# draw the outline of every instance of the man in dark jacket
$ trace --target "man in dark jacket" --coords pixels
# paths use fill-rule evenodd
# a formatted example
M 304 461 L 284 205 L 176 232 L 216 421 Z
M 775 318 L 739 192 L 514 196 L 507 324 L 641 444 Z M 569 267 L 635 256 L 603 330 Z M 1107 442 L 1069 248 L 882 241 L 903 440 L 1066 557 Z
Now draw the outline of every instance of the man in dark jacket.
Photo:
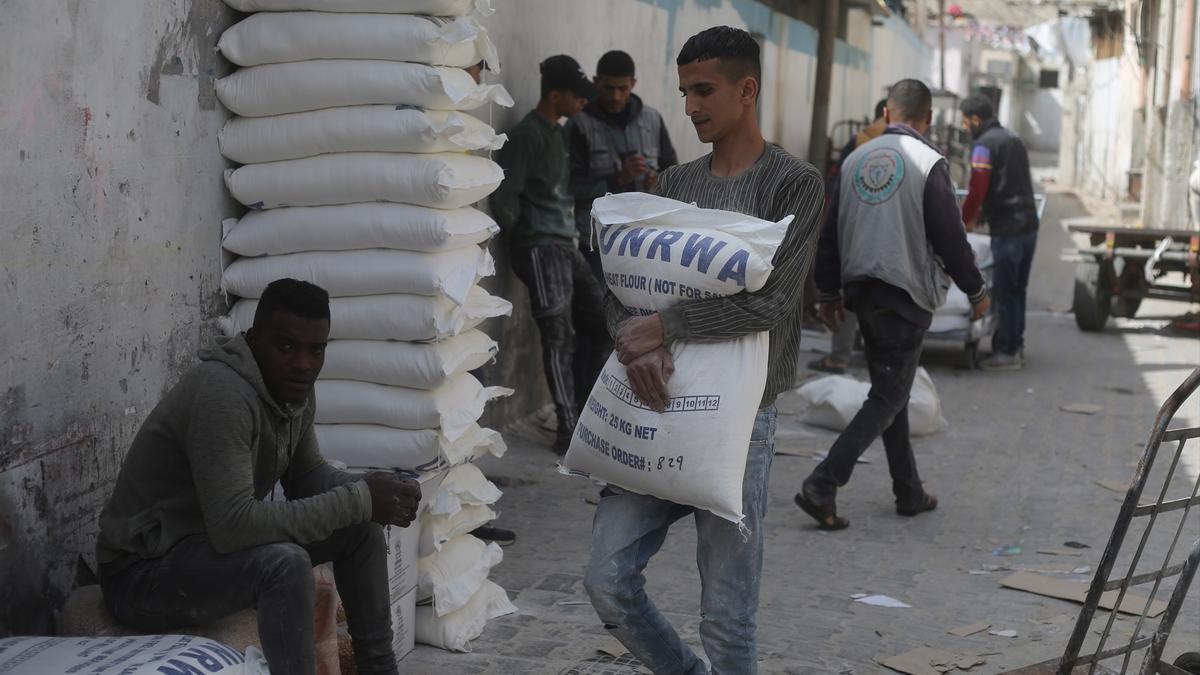
M 590 245 L 590 215 L 593 200 L 608 193 L 636 191 L 653 191 L 658 184 L 658 174 L 679 163 L 661 114 L 632 93 L 636 85 L 635 64 L 630 55 L 622 51 L 609 51 L 599 59 L 595 78 L 598 98 L 587 105 L 581 113 L 573 117 L 567 127 L 570 147 L 571 186 L 575 199 L 575 220 L 583 252 L 597 278 L 603 283 L 598 250 Z
M 417 483 L 384 471 L 358 476 L 332 468 L 322 457 L 315 438 L 313 385 L 322 365 L 330 327 L 328 293 L 310 283 L 288 279 L 271 282 L 260 299 L 251 330 L 201 353 L 201 359 L 153 410 L 137 434 L 123 464 L 111 498 L 101 513 L 97 554 L 105 602 L 117 619 L 131 628 L 158 633 L 209 623 L 251 606 L 257 608 L 259 636 L 271 672 L 307 674 L 315 673 L 313 565 L 331 560 L 347 616 L 359 673 L 398 673 L 393 651 L 385 541 L 381 525 L 409 526 L 416 514 L 421 492 Z M 287 501 L 267 499 L 280 482 Z
M 1039 226 L 1027 151 L 1019 136 L 999 125 L 989 100 L 977 95 L 966 98 L 960 106 L 963 127 L 974 139 L 971 155 L 971 173 L 969 193 L 962 207 L 963 219 L 969 231 L 975 228 L 981 212 L 989 227 L 994 264 L 993 294 L 997 303 L 998 327 L 993 339 L 993 353 L 979 364 L 987 370 L 1016 370 L 1023 366 L 1026 293 L 1036 246 Z
M 513 271 L 528 288 L 532 312 L 541 336 L 544 373 L 556 409 L 557 435 L 552 450 L 565 455 L 581 409 L 611 349 L 603 311 L 603 289 L 580 252 L 569 183 L 569 162 L 565 133 L 558 120 L 577 115 L 596 90 L 572 57 L 558 54 L 541 63 L 541 97 L 536 107 L 508 132 L 508 141 L 496 158 L 505 171 L 504 180 L 491 198 L 491 208 L 511 251 Z
M 882 434 L 899 515 L 912 516 L 937 508 L 938 500 L 923 489 L 910 442 L 907 408 L 925 333 L 935 311 L 944 301 L 950 278 L 970 296 L 975 319 L 987 312 L 989 299 L 964 231 L 945 158 L 923 138 L 932 120 L 932 95 L 926 84 L 909 78 L 890 87 L 885 113 L 888 125 L 884 134 L 862 145 L 847 158 L 817 243 L 816 279 L 820 295 L 822 320 L 835 332 L 842 323 L 846 306 L 856 314 L 864 341 L 871 386 L 867 400 L 795 496 L 795 502 L 825 530 L 845 529 L 850 522 L 836 513 L 836 491 L 848 483 L 859 456 Z

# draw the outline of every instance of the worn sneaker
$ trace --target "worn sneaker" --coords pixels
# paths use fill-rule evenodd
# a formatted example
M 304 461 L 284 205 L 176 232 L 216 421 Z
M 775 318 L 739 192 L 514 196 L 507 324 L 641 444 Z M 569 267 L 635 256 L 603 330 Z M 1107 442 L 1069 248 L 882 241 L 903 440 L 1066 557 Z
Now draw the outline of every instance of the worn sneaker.
M 980 361 L 979 367 L 984 370 L 994 371 L 1007 370 L 1018 370 L 1022 368 L 1024 364 L 1021 354 L 1008 354 L 1001 352 L 995 352 L 986 358 Z
M 486 541 L 492 541 L 503 547 L 513 544 L 516 539 L 516 533 L 507 529 L 488 525 L 484 525 L 472 531 L 471 534 L 480 539 Z

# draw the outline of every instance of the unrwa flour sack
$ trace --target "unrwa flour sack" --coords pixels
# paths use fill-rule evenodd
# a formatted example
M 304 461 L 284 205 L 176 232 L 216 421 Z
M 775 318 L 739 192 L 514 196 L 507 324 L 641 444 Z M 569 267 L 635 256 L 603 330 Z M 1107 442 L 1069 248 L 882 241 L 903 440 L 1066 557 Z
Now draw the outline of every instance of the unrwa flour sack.
M 342 60 L 316 60 L 291 63 L 268 64 L 241 69 L 215 83 L 215 89 L 220 102 L 235 114 L 247 117 L 261 117 L 336 107 L 378 104 L 406 105 L 438 110 L 472 110 L 493 102 L 506 108 L 513 105 L 513 99 L 501 84 L 478 84 L 464 69 L 380 60 L 346 59 Z
M 452 651 L 467 652 L 471 651 L 470 642 L 481 635 L 488 621 L 517 611 L 516 607 L 510 602 L 503 588 L 491 581 L 484 581 L 479 589 L 462 609 L 439 617 L 431 606 L 418 606 L 416 614 L 416 642 Z
M 847 376 L 833 375 L 814 379 L 795 390 L 810 407 L 806 412 L 803 421 L 814 426 L 839 431 L 843 430 L 857 414 L 867 398 L 871 385 Z M 943 415 L 939 397 L 933 382 L 925 368 L 919 367 L 914 379 L 908 405 L 908 417 L 911 435 L 918 436 L 931 434 L 946 428 L 948 424 Z
M 480 367 L 491 361 L 498 351 L 497 343 L 481 331 L 471 330 L 461 335 L 430 343 L 421 343 L 375 340 L 331 340 L 327 346 L 321 376 L 328 379 L 350 380 L 427 390 L 434 389 L 446 383 L 451 377 Z
M 250 647 L 245 655 L 216 641 L 201 637 L 181 635 L 152 635 L 147 636 L 99 637 L 21 637 L 0 639 L 0 672 L 16 675 L 59 675 L 78 672 L 95 673 L 120 673 L 124 675 L 160 675 L 164 673 L 210 673 L 216 675 L 269 675 L 268 667 L 258 647 Z
M 764 332 L 720 343 L 675 343 L 670 346 L 676 371 L 668 384 L 669 403 L 665 413 L 654 412 L 633 394 L 625 370 L 614 353 L 607 362 L 586 403 L 562 466 L 565 471 L 590 476 L 632 491 L 702 508 L 738 523 L 742 517 L 742 485 L 750 436 L 766 382 L 768 334 Z M 607 286 L 627 309 L 648 314 L 683 301 L 731 295 L 761 289 L 772 269 L 771 261 L 793 217 L 774 223 L 742 214 L 706 209 L 643 193 L 625 193 L 595 200 L 592 217 L 598 224 L 600 254 Z
M 470 532 L 498 517 L 492 509 L 485 505 L 466 506 L 452 514 L 432 514 L 426 511 L 420 515 L 421 531 L 421 538 L 419 546 L 419 557 L 425 557 L 441 550 L 446 543 L 455 538 Z
M 507 301 L 489 294 L 476 285 L 469 290 L 465 303 L 459 304 L 444 296 L 425 296 L 406 294 L 391 294 L 356 297 L 330 298 L 331 325 L 329 338 L 334 339 L 429 341 L 447 338 L 477 327 L 486 319 L 510 314 L 513 306 Z M 230 336 L 246 331 L 251 327 L 258 300 L 244 299 L 234 304 L 228 315 L 217 320 L 224 334 Z
M 237 259 L 222 274 L 222 289 L 227 293 L 248 298 L 258 298 L 269 284 L 281 278 L 293 278 L 319 285 L 333 297 L 376 295 L 397 292 L 429 296 L 444 295 L 459 304 L 464 303 L 471 288 L 481 278 L 494 274 L 494 262 L 489 252 L 477 246 L 469 246 L 462 249 L 433 253 L 379 249 L 327 252 L 320 251 Z
M 418 603 L 431 600 L 436 617 L 444 616 L 465 606 L 487 579 L 491 569 L 503 560 L 503 550 L 494 542 L 487 543 L 467 533 L 445 543 L 441 551 L 418 560 Z
M 435 252 L 483 243 L 500 230 L 491 217 L 473 208 L 441 209 L 394 203 L 360 203 L 343 205 L 283 208 L 248 212 L 240 219 L 227 219 L 223 224 L 223 248 L 240 256 L 277 255 L 307 251 L 332 251 L 377 248 Z
M 316 424 L 315 431 L 319 446 L 326 457 L 356 468 L 402 469 L 425 472 L 441 469 L 488 455 L 502 457 L 507 447 L 499 432 L 473 424 L 453 441 L 446 438 L 440 429 L 408 430 L 369 424 Z
M 495 191 L 503 179 L 503 169 L 487 158 L 459 153 L 408 154 L 402 153 L 356 152 L 331 154 L 299 159 L 248 165 L 225 171 L 225 181 L 230 193 L 241 203 L 252 209 L 343 204 L 380 201 L 405 203 L 438 208 L 459 208 L 477 202 Z
M 321 424 L 375 424 L 403 429 L 416 429 L 440 428 L 447 439 L 453 441 L 469 430 L 483 413 L 486 404 L 498 397 L 510 395 L 514 390 L 503 387 L 484 387 L 472 374 L 462 373 L 435 390 L 421 390 L 345 380 L 319 379 L 315 386 L 317 404 L 315 422 Z
M 486 16 L 494 12 L 492 0 L 225 0 L 226 4 L 235 9 L 244 12 L 308 10 L 330 12 L 372 12 L 427 15 L 434 16 L 459 16 L 473 13 Z
M 236 162 L 250 164 L 303 158 L 323 154 L 368 151 L 418 153 L 496 150 L 503 146 L 506 136 L 496 133 L 490 126 L 466 113 L 451 111 L 429 111 L 397 105 L 365 105 L 334 108 L 267 117 L 235 117 L 225 124 L 218 137 L 222 155 Z
M 305 12 L 256 13 L 227 29 L 218 40 L 218 49 L 229 61 L 244 67 L 266 64 L 323 59 L 379 59 L 464 68 L 483 61 L 492 72 L 499 72 L 499 61 L 496 50 L 485 29 L 474 16 L 451 19 L 423 16 L 371 13 Z
M 490 481 L 486 478 L 480 469 L 472 463 L 465 463 L 451 467 L 442 482 L 438 491 L 429 502 L 428 513 L 435 515 L 452 515 L 467 506 L 492 505 L 502 496 L 502 492 Z

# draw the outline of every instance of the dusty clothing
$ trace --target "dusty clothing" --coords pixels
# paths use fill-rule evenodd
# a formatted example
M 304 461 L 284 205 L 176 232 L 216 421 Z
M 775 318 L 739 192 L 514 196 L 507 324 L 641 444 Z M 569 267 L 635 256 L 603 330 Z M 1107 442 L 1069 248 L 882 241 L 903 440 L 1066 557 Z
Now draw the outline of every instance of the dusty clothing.
M 202 363 L 192 368 L 153 410 L 136 436 L 122 466 L 112 496 L 100 515 L 97 554 L 103 573 L 113 575 L 136 561 L 162 557 L 187 536 L 206 535 L 217 552 L 226 554 L 256 546 L 284 542 L 308 544 L 328 539 L 336 530 L 371 520 L 371 502 L 368 487 L 355 476 L 332 468 L 320 454 L 313 429 L 314 398 L 299 406 L 281 406 L 270 396 L 245 337 L 239 336 L 200 353 Z M 263 501 L 279 481 L 289 501 Z

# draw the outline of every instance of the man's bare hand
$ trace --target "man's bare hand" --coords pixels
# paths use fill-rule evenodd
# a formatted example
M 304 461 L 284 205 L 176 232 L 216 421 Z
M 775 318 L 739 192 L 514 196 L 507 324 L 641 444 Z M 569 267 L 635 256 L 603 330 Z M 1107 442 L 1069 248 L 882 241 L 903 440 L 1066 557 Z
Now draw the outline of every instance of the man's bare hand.
M 669 351 L 664 347 L 660 347 L 635 359 L 625 367 L 632 391 L 639 399 L 657 412 L 663 412 L 669 400 L 667 384 L 674 372 L 673 360 Z
M 990 297 L 991 296 L 985 295 L 982 300 L 972 306 L 971 318 L 973 321 L 981 318 L 987 314 L 991 306 Z
M 618 175 L 618 183 L 625 185 L 631 184 L 638 178 L 649 171 L 649 167 L 644 157 L 639 153 L 635 153 L 624 158 L 622 168 Z
M 420 485 L 417 481 L 400 477 L 393 473 L 384 471 L 377 471 L 366 474 L 364 480 L 371 495 L 372 509 L 371 520 L 381 525 L 395 525 L 406 528 L 416 517 L 421 497 Z
M 822 322 L 830 331 L 836 333 L 845 321 L 845 309 L 842 301 L 834 302 L 821 302 L 819 309 L 819 315 Z
M 619 325 L 615 339 L 615 348 L 620 362 L 627 366 L 635 359 L 664 345 L 665 329 L 660 316 L 656 313 L 646 316 L 640 316 L 627 319 Z
M 652 191 L 656 189 L 659 183 L 659 175 L 655 170 L 650 170 L 647 174 L 644 183 L 644 187 L 646 191 Z

